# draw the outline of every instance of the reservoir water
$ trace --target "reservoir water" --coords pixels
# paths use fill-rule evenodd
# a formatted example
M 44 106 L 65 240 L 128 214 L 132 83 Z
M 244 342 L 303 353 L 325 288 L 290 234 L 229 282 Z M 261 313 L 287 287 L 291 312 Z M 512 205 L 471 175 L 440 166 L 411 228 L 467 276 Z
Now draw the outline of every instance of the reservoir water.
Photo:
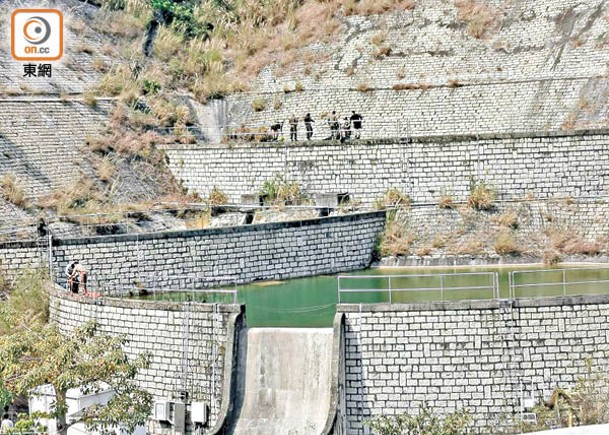
M 568 268 L 564 264 L 559 267 L 530 266 L 490 267 L 376 268 L 340 275 L 341 292 L 340 297 L 342 303 L 376 303 L 387 302 L 402 303 L 443 300 L 508 298 L 512 292 L 512 297 L 534 297 L 609 293 L 609 268 L 592 265 L 579 265 Z M 247 325 L 257 327 L 331 327 L 339 296 L 337 275 L 328 275 L 281 281 L 260 282 L 237 287 L 237 301 L 246 305 Z M 231 302 L 230 295 L 203 293 L 155 294 L 156 299 L 184 300 L 186 295 L 190 299 L 212 302 Z

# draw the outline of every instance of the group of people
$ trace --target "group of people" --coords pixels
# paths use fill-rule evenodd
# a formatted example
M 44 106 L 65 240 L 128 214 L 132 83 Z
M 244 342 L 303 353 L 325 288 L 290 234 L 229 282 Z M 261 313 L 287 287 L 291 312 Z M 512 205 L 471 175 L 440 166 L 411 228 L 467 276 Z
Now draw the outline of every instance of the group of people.
M 332 113 L 327 120 L 331 135 L 327 139 L 344 141 L 349 139 L 353 136 L 356 140 L 361 137 L 361 131 L 363 123 L 363 116 L 353 111 L 350 117 L 345 116 L 341 122 L 339 117 L 336 113 L 336 111 L 332 111 Z M 290 131 L 290 141 L 297 141 L 298 131 L 298 126 L 299 120 L 294 114 L 288 120 Z M 311 140 L 313 136 L 313 124 L 315 121 L 308 112 L 303 119 L 306 131 L 306 139 Z M 275 133 L 276 140 L 279 132 L 283 126 L 283 123 L 278 123 L 271 126 L 271 130 Z

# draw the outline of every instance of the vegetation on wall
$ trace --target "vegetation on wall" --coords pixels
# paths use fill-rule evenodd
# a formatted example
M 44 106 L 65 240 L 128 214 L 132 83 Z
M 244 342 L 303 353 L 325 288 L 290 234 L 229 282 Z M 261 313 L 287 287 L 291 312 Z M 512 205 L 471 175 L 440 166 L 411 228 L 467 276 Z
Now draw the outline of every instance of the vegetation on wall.
M 379 416 L 367 423 L 375 435 L 468 435 L 474 433 L 473 418 L 469 412 L 461 410 L 446 415 L 441 417 L 434 414 L 428 403 L 424 403 L 420 408 L 416 414 L 405 413 L 393 416 Z

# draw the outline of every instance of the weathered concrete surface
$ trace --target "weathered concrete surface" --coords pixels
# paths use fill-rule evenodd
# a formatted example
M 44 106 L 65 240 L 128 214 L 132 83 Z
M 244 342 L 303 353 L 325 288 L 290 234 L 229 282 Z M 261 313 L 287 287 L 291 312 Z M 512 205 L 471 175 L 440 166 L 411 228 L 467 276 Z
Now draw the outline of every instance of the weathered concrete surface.
M 247 368 L 245 370 L 245 386 L 242 408 L 233 434 L 254 435 L 307 435 L 320 434 L 326 422 L 330 405 L 330 391 L 333 333 L 331 328 L 315 329 L 260 328 L 248 330 Z
M 568 428 L 546 431 L 530 433 L 529 435 L 605 435 L 609 433 L 609 424 L 605 425 L 596 425 L 580 427 Z

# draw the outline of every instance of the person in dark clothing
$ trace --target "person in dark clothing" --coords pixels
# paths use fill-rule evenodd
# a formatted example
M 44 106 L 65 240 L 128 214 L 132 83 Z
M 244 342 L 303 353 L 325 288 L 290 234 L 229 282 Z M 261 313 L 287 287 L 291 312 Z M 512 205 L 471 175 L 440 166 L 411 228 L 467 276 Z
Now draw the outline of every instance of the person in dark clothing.
M 312 118 L 310 113 L 307 113 L 305 117 L 304 116 L 304 121 L 306 129 L 306 134 L 307 140 L 311 140 L 313 133 L 312 123 L 315 122 Z
M 362 123 L 363 117 L 359 114 L 352 110 L 352 114 L 350 118 L 354 131 L 354 136 L 356 139 L 360 139 L 361 135 Z
M 290 129 L 290 140 L 293 141 L 297 141 L 297 129 L 298 119 L 294 116 L 296 115 L 291 115 L 293 116 L 289 119 Z

